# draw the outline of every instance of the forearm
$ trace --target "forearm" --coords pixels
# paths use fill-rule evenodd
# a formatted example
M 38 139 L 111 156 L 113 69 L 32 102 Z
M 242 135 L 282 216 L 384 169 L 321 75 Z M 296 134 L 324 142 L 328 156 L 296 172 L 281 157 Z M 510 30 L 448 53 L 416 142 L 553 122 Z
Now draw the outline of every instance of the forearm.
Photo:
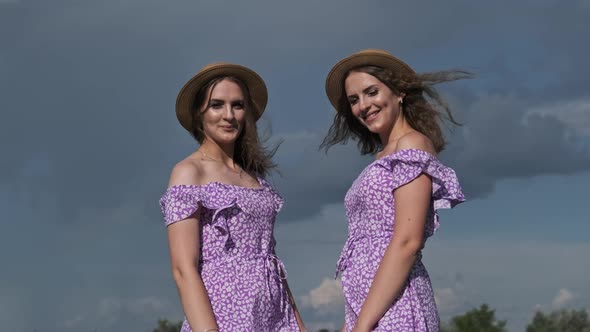
M 307 331 L 305 327 L 295 302 L 294 298 L 288 285 L 287 279 L 283 279 L 282 281 L 284 286 L 287 291 L 290 303 L 293 308 L 295 317 L 298 325 L 301 332 L 305 332 Z
M 195 270 L 189 272 L 185 272 L 180 276 L 175 276 L 175 280 L 185 315 L 191 327 L 195 331 L 203 331 L 207 329 L 211 329 L 218 328 L 207 292 L 203 282 L 198 272 Z
M 418 250 L 416 246 L 404 245 L 398 245 L 391 243 L 387 249 L 382 260 L 371 285 L 369 292 L 362 306 L 356 326 L 355 331 L 370 331 L 375 324 L 379 321 L 391 306 L 393 302 L 401 293 L 414 263 L 415 263 Z
M 295 306 L 294 308 L 294 314 L 298 325 L 301 332 L 307 332 L 307 329 L 306 329 L 302 319 L 298 310 Z

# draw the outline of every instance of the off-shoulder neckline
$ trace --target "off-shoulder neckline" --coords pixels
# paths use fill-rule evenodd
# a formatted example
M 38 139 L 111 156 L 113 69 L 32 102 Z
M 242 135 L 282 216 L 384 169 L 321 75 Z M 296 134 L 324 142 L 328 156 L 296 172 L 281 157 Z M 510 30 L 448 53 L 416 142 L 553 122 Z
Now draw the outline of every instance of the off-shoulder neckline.
M 372 163 L 373 164 L 380 161 L 394 157 L 394 156 L 403 152 L 407 152 L 411 151 L 412 152 L 416 152 L 424 154 L 427 156 L 436 160 L 438 160 L 437 156 L 436 156 L 429 152 L 421 149 L 413 148 L 404 148 L 406 149 L 401 149 L 397 151 L 391 153 L 380 158 L 374 160 Z
M 179 184 L 170 186 L 166 189 L 169 190 L 172 188 L 197 188 L 201 187 L 203 188 L 213 186 L 215 185 L 225 187 L 239 189 L 237 190 L 259 191 L 264 190 L 268 188 L 266 184 L 264 179 L 257 177 L 257 181 L 260 187 L 248 187 L 232 184 L 225 183 L 217 181 L 212 181 L 205 184 Z

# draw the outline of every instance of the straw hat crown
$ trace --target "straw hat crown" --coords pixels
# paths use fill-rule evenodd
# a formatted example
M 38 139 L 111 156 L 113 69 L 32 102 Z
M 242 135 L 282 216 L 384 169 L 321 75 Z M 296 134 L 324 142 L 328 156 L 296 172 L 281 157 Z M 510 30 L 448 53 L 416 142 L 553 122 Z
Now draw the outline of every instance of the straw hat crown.
M 256 72 L 246 67 L 235 64 L 223 62 L 219 62 L 206 65 L 202 68 L 183 86 L 178 95 L 176 101 L 176 115 L 181 125 L 191 133 L 193 130 L 193 118 L 192 114 L 196 95 L 200 89 L 208 83 L 212 79 L 223 76 L 230 76 L 235 77 L 242 81 L 247 87 L 258 112 L 255 116 L 256 120 L 260 118 L 266 106 L 268 99 L 268 92 L 264 81 Z
M 338 110 L 339 101 L 344 93 L 343 82 L 346 76 L 350 70 L 363 66 L 376 66 L 389 69 L 396 73 L 411 75 L 416 75 L 415 71 L 407 64 L 401 60 L 386 51 L 378 49 L 365 49 L 351 55 L 341 60 L 334 65 L 327 76 L 325 86 L 326 93 L 332 105 Z

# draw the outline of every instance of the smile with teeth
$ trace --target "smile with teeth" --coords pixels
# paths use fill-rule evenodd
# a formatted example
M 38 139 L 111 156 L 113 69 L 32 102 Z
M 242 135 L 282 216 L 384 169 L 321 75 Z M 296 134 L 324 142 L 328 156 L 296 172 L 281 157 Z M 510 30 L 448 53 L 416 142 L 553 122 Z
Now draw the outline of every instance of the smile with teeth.
M 380 111 L 381 110 L 374 110 L 376 111 L 369 112 L 363 115 L 362 117 L 365 122 L 369 122 L 375 119 L 377 115 Z

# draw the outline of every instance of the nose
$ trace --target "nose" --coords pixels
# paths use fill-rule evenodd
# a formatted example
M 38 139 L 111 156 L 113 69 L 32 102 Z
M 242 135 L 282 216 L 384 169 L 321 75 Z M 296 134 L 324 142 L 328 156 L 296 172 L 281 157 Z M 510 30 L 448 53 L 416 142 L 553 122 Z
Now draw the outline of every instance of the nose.
M 231 122 L 234 118 L 235 117 L 234 112 L 234 111 L 231 105 L 227 105 L 224 110 L 223 114 L 223 118 L 226 120 Z
M 359 99 L 359 105 L 361 112 L 367 112 L 369 109 L 371 104 L 370 103 L 367 97 L 361 96 Z

